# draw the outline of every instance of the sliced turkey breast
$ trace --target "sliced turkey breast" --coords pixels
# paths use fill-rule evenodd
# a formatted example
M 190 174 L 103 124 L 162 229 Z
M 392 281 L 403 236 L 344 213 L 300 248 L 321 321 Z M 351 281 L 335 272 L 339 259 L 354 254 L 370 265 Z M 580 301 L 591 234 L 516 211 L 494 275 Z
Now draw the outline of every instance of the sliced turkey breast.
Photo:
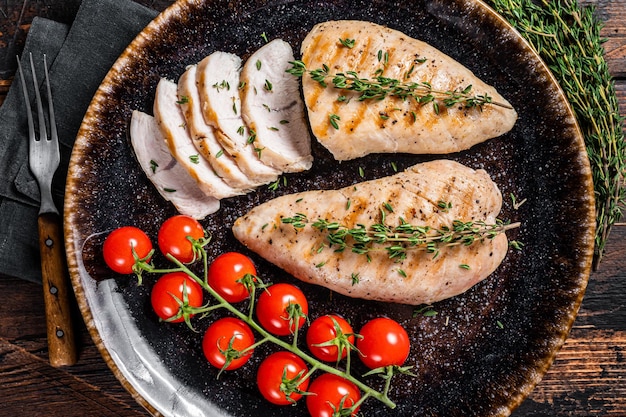
M 244 174 L 231 156 L 224 149 L 217 139 L 213 128 L 205 122 L 202 111 L 198 89 L 196 83 L 196 65 L 190 65 L 178 80 L 178 101 L 183 112 L 188 130 L 191 136 L 193 143 L 202 156 L 207 160 L 215 172 L 230 186 L 237 189 L 251 189 L 258 185 Z
M 320 219 L 324 222 L 345 226 L 349 230 L 363 228 L 370 233 L 379 225 L 394 228 L 400 225 L 431 228 L 427 231 L 428 236 L 437 236 L 439 232 L 457 226 L 455 222 L 496 224 L 496 218 L 501 209 L 502 197 L 499 189 L 484 170 L 474 170 L 453 161 L 438 160 L 413 166 L 405 171 L 389 177 L 364 182 L 337 190 L 307 191 L 279 197 L 256 207 L 235 221 L 233 231 L 236 238 L 253 251 L 303 281 L 324 286 L 339 293 L 352 297 L 416 305 L 434 302 L 460 294 L 488 276 L 500 265 L 507 252 L 507 238 L 504 233 L 476 238 L 473 243 L 449 245 L 441 244 L 429 251 L 425 245 L 406 249 L 406 257 L 398 256 L 392 257 L 384 244 L 374 244 L 374 249 L 366 253 L 351 251 L 356 243 L 348 238 L 346 247 L 342 250 L 336 240 L 329 239 L 329 232 L 342 232 L 335 228 L 321 229 L 311 225 Z M 307 220 L 304 226 L 284 222 L 286 218 L 298 218 Z M 383 233 L 393 239 L 397 230 Z
M 311 30 L 301 45 L 302 61 L 308 71 L 326 70 L 325 87 L 308 73 L 302 77 L 303 91 L 313 134 L 338 160 L 352 159 L 372 153 L 385 153 L 444 154 L 466 150 L 476 144 L 508 132 L 513 127 L 518 115 L 511 106 L 496 90 L 479 79 L 467 68 L 435 48 L 421 41 L 412 38 L 399 31 L 368 22 L 347 20 L 320 23 Z M 405 87 L 423 97 L 422 103 L 414 97 L 391 93 L 379 95 L 372 99 L 361 100 L 361 93 L 344 88 L 336 88 L 332 80 L 339 75 L 349 85 L 355 77 L 366 80 L 364 90 L 375 93 L 380 81 L 398 83 L 400 92 Z M 477 98 L 487 95 L 494 104 L 467 106 L 463 98 Z M 373 88 L 367 88 L 367 82 L 374 82 Z
M 261 184 L 275 181 L 281 172 L 265 164 L 259 159 L 257 151 L 249 139 L 249 131 L 242 118 L 239 91 L 241 60 L 237 55 L 224 52 L 214 52 L 202 60 L 198 65 L 196 79 L 204 117 L 206 122 L 215 128 L 216 136 L 226 151 L 232 156 L 242 171 L 254 182 Z
M 244 193 L 241 189 L 235 189 L 224 182 L 215 172 L 207 160 L 200 156 L 190 137 L 183 114 L 178 103 L 177 84 L 162 77 L 157 86 L 154 101 L 154 116 L 159 128 L 162 133 L 171 152 L 178 162 L 197 182 L 201 190 L 208 195 L 220 199 L 240 195 Z
M 243 118 L 253 134 L 255 147 L 260 150 L 260 157 L 262 161 L 284 172 L 299 172 L 307 170 L 312 166 L 311 139 L 304 111 L 304 104 L 301 98 L 298 80 L 286 72 L 294 58 L 291 46 L 283 40 L 276 39 L 259 48 L 244 64 L 241 74 L 242 85 L 241 92 Z
M 197 219 L 202 219 L 209 215 L 218 211 L 220 207 L 220 203 L 218 199 L 208 196 L 201 191 L 196 182 L 176 160 L 171 154 L 167 145 L 153 117 L 140 111 L 133 111 L 129 129 L 132 147 L 139 163 L 146 175 L 164 199 L 171 202 L 179 212 Z

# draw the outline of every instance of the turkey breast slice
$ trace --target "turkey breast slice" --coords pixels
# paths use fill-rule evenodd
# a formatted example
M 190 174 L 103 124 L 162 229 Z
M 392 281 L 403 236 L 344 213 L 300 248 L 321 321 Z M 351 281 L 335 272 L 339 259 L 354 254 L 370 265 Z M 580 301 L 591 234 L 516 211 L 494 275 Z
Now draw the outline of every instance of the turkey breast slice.
M 237 163 L 241 170 L 254 182 L 261 184 L 268 183 L 276 180 L 281 172 L 265 164 L 260 160 L 253 144 L 249 142 L 249 131 L 242 118 L 239 91 L 241 60 L 237 55 L 219 51 L 211 54 L 198 63 L 196 79 L 204 117 L 206 122 L 215 128 L 216 136 L 224 148 Z
M 154 116 L 158 126 L 172 154 L 178 162 L 197 182 L 201 190 L 208 195 L 220 199 L 244 194 L 243 190 L 233 188 L 224 182 L 214 171 L 206 159 L 202 158 L 193 144 L 186 126 L 184 117 L 178 103 L 177 84 L 162 77 L 157 86 L 154 101 Z
M 187 127 L 196 148 L 209 163 L 215 172 L 231 187 L 241 189 L 251 189 L 258 185 L 244 174 L 230 155 L 224 149 L 217 139 L 213 128 L 205 122 L 202 111 L 198 89 L 196 83 L 196 65 L 190 65 L 178 80 L 178 99 L 186 121 Z
M 461 64 L 430 45 L 412 38 L 401 32 L 369 22 L 347 20 L 320 23 L 311 30 L 301 44 L 302 60 L 309 72 L 329 67 L 326 88 L 307 74 L 302 77 L 303 92 L 313 135 L 339 160 L 349 160 L 372 153 L 446 154 L 468 149 L 476 144 L 508 132 L 516 122 L 517 114 L 510 104 L 491 86 L 482 81 Z M 379 76 L 405 83 L 421 84 L 422 92 L 427 85 L 431 85 L 433 98 L 438 96 L 436 108 L 431 101 L 421 104 L 411 97 L 405 98 L 389 95 L 380 100 L 376 99 L 359 100 L 360 93 L 334 88 L 331 78 L 340 73 L 347 75 L 352 71 L 360 78 L 376 81 Z M 486 104 L 469 108 L 461 102 L 448 107 L 443 103 L 447 91 L 460 93 L 470 85 L 470 96 L 486 95 L 501 105 Z M 340 40 L 354 40 L 354 46 L 347 46 Z
M 132 113 L 129 131 L 133 149 L 140 165 L 148 178 L 164 199 L 171 202 L 181 214 L 187 215 L 200 220 L 213 213 L 217 212 L 221 206 L 218 199 L 208 196 L 201 191 L 196 182 L 176 160 L 172 155 L 153 117 L 145 113 L 136 110 Z
M 501 263 L 507 252 L 508 244 L 506 235 L 502 232 L 491 238 L 477 239 L 472 245 L 439 246 L 437 256 L 422 249 L 407 249 L 405 258 L 391 258 L 383 246 L 366 254 L 353 252 L 349 247 L 338 253 L 337 246 L 329 247 L 328 234 L 309 225 L 299 229 L 282 221 L 302 214 L 310 223 L 320 219 L 341 224 L 351 229 L 363 225 L 383 224 L 394 227 L 404 222 L 416 226 L 428 226 L 435 230 L 453 226 L 454 221 L 495 223 L 501 208 L 502 198 L 499 189 L 484 170 L 475 170 L 453 161 L 437 160 L 415 165 L 396 175 L 361 183 L 337 190 L 308 191 L 279 197 L 257 206 L 235 221 L 233 231 L 236 238 L 253 251 L 303 281 L 320 285 L 350 297 L 416 305 L 435 302 L 464 292 L 491 274 Z
M 241 74 L 242 85 L 241 92 L 243 118 L 253 133 L 255 147 L 260 149 L 262 161 L 284 172 L 301 172 L 311 168 L 313 159 L 311 152 L 311 138 L 305 117 L 304 104 L 301 97 L 298 79 L 286 72 L 294 58 L 291 46 L 283 40 L 276 39 L 259 48 L 244 64 Z

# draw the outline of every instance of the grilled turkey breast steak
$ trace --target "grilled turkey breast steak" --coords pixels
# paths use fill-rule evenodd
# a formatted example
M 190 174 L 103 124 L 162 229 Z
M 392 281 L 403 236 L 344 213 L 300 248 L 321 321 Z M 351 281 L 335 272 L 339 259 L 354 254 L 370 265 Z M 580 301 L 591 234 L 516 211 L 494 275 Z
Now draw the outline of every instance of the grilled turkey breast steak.
M 286 72 L 294 58 L 291 46 L 283 40 L 275 39 L 254 52 L 243 66 L 241 74 L 242 85 L 241 94 L 243 119 L 254 133 L 254 143 L 256 148 L 260 149 L 260 158 L 267 164 L 284 172 L 301 172 L 311 168 L 313 158 L 311 154 L 311 139 L 305 117 L 304 104 L 301 97 L 298 80 Z
M 196 182 L 176 160 L 172 155 L 153 117 L 145 113 L 136 110 L 132 113 L 129 131 L 132 146 L 138 161 L 149 179 L 164 199 L 170 201 L 180 213 L 188 215 L 197 219 L 202 219 L 209 215 L 218 211 L 220 207 L 220 201 L 203 193 Z
M 502 198 L 499 189 L 484 170 L 475 170 L 453 161 L 437 160 L 412 166 L 405 171 L 389 177 L 373 180 L 336 190 L 307 191 L 279 197 L 257 206 L 234 222 L 233 231 L 236 238 L 249 248 L 302 281 L 321 285 L 342 294 L 353 297 L 415 305 L 434 302 L 460 294 L 491 274 L 505 257 L 508 247 L 507 238 L 503 232 L 492 238 L 485 238 L 470 245 L 442 246 L 437 256 L 420 249 L 409 249 L 405 260 L 391 259 L 385 250 L 370 252 L 366 255 L 354 253 L 349 248 L 339 253 L 328 247 L 325 234 L 312 227 L 296 228 L 291 224 L 284 224 L 282 220 L 302 213 L 311 222 L 321 219 L 342 224 L 349 228 L 380 223 L 383 211 L 386 225 L 397 226 L 402 220 L 410 224 L 438 229 L 444 226 L 452 226 L 454 220 L 495 223 L 501 208 Z M 447 202 L 445 209 L 439 206 L 442 201 Z M 358 277 L 358 283 L 354 283 L 353 277 Z
M 172 154 L 178 162 L 197 182 L 201 190 L 209 196 L 219 199 L 245 194 L 243 190 L 234 188 L 225 183 L 215 172 L 206 159 L 200 156 L 194 145 L 187 129 L 185 119 L 179 104 L 179 98 L 177 94 L 177 84 L 162 77 L 157 85 L 153 107 L 155 120 Z
M 280 171 L 267 165 L 260 160 L 254 146 L 249 139 L 249 130 L 242 117 L 241 102 L 239 91 L 241 64 L 241 58 L 234 54 L 218 51 L 202 59 L 198 65 L 196 77 L 203 112 L 206 122 L 215 128 L 217 137 L 221 144 L 237 163 L 244 174 L 254 182 L 258 184 L 268 183 L 275 180 L 280 175 Z
M 253 188 L 258 184 L 250 180 L 240 169 L 234 160 L 224 149 L 217 139 L 213 127 L 207 124 L 202 113 L 202 107 L 196 81 L 197 66 L 191 64 L 178 80 L 178 91 L 179 103 L 186 121 L 186 125 L 194 145 L 197 150 L 209 163 L 215 172 L 219 176 L 231 187 L 244 190 Z
M 306 74 L 302 79 L 304 97 L 313 134 L 339 160 L 349 160 L 371 153 L 387 153 L 398 152 L 418 154 L 446 154 L 468 149 L 474 145 L 510 131 L 518 116 L 511 106 L 496 90 L 479 79 L 467 68 L 435 48 L 421 41 L 413 39 L 401 32 L 369 22 L 349 21 L 330 21 L 318 24 L 308 34 L 301 45 L 302 61 L 308 70 L 318 70 L 327 65 L 329 76 L 326 80 L 326 88 Z M 487 104 L 470 109 L 459 103 L 448 108 L 438 100 L 438 114 L 432 102 L 420 104 L 414 99 L 387 95 L 383 100 L 371 99 L 360 101 L 356 92 L 334 88 L 330 78 L 339 73 L 348 74 L 351 70 L 360 77 L 374 80 L 380 76 L 406 83 L 428 83 L 433 91 L 444 92 L 462 91 L 471 85 L 470 95 L 487 95 L 502 105 Z M 346 46 L 342 40 L 354 40 L 354 46 Z

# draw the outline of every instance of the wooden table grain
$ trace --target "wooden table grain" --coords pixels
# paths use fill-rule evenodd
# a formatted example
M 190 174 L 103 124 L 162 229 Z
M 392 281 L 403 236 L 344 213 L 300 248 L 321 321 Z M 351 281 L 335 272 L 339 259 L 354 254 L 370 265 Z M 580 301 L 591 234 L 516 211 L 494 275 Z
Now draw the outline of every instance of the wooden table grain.
M 76 307 L 79 360 L 75 366 L 54 369 L 48 362 L 44 308 L 40 285 L 4 275 L 0 272 L 0 416 L 58 416 L 145 417 L 149 415 L 124 389 L 108 368 L 91 339 Z M 602 263 L 591 275 L 584 300 L 568 339 L 545 376 L 519 408 L 513 412 L 512 417 L 548 416 L 561 417 L 626 416 L 626 226 L 613 227 Z M 584 0 L 581 4 L 595 4 L 598 16 L 605 22 L 602 34 L 607 40 L 604 45 L 609 66 L 614 78 L 622 115 L 626 118 L 626 0 Z M 32 2 L 23 15 L 20 30 L 26 32 L 34 14 L 68 20 L 77 2 L 47 2 Z M 10 0 L 0 3 L 0 57 L 4 57 L 9 39 L 20 39 L 6 32 L 6 21 L 17 21 L 22 4 L 21 0 Z M 0 104 L 11 82 L 11 73 L 0 76 Z M 168 1 L 139 1 L 160 11 Z

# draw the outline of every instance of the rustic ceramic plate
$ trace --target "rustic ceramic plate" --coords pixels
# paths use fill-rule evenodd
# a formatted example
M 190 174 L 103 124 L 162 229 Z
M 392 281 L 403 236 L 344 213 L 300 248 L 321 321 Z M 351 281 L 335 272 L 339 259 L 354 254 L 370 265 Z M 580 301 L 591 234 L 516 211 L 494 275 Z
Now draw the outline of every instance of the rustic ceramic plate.
M 183 326 L 160 323 L 149 309 L 149 293 L 155 277 L 146 276 L 141 287 L 134 278 L 115 276 L 103 266 L 100 246 L 107 231 L 122 225 L 137 225 L 154 239 L 160 223 L 176 211 L 158 195 L 139 167 L 128 144 L 127 127 L 133 108 L 149 112 L 159 77 L 178 78 L 186 66 L 219 49 L 246 57 L 264 43 L 262 32 L 270 39 L 282 37 L 298 51 L 301 40 L 316 22 L 334 19 L 362 19 L 384 24 L 432 44 L 473 70 L 477 76 L 494 85 L 516 108 L 520 117 L 512 132 L 461 153 L 445 156 L 475 168 L 486 168 L 505 196 L 501 218 L 522 223 L 522 227 L 508 235 L 526 244 L 521 252 L 511 251 L 497 272 L 465 294 L 433 305 L 436 316 L 415 315 L 413 307 L 349 299 L 319 288 L 299 283 L 311 300 L 312 317 L 336 311 L 351 319 L 356 329 L 373 316 L 388 315 L 403 323 L 412 337 L 412 350 L 408 362 L 417 376 L 398 378 L 390 395 L 397 404 L 393 416 L 508 416 L 541 378 L 568 334 L 584 293 L 591 262 L 594 228 L 593 194 L 590 171 L 581 135 L 566 101 L 543 64 L 516 32 L 481 2 L 465 0 L 411 1 L 262 1 L 242 3 L 210 0 L 175 3 L 144 30 L 113 66 L 90 106 L 77 139 L 68 176 L 65 218 L 68 256 L 75 291 L 91 335 L 114 373 L 140 403 L 153 413 L 168 416 L 305 416 L 305 405 L 282 408 L 271 406 L 260 398 L 254 382 L 256 365 L 273 348 L 263 345 L 247 367 L 216 377 L 216 370 L 209 367 L 201 353 L 201 335 L 211 318 L 196 322 L 198 334 Z M 202 222 L 213 235 L 211 256 L 227 250 L 244 250 L 233 238 L 229 229 L 235 218 L 261 202 L 281 194 L 299 190 L 338 187 L 360 181 L 359 168 L 363 168 L 366 179 L 393 174 L 392 162 L 400 169 L 434 157 L 399 155 L 373 156 L 337 165 L 318 144 L 314 146 L 315 166 L 307 173 L 292 176 L 275 191 L 264 189 L 250 195 L 224 201 L 220 211 Z M 261 276 L 273 282 L 294 280 L 253 254 Z M 386 416 L 392 412 L 372 398 L 361 407 L 365 416 Z M 526 202 L 515 209 L 509 195 Z

